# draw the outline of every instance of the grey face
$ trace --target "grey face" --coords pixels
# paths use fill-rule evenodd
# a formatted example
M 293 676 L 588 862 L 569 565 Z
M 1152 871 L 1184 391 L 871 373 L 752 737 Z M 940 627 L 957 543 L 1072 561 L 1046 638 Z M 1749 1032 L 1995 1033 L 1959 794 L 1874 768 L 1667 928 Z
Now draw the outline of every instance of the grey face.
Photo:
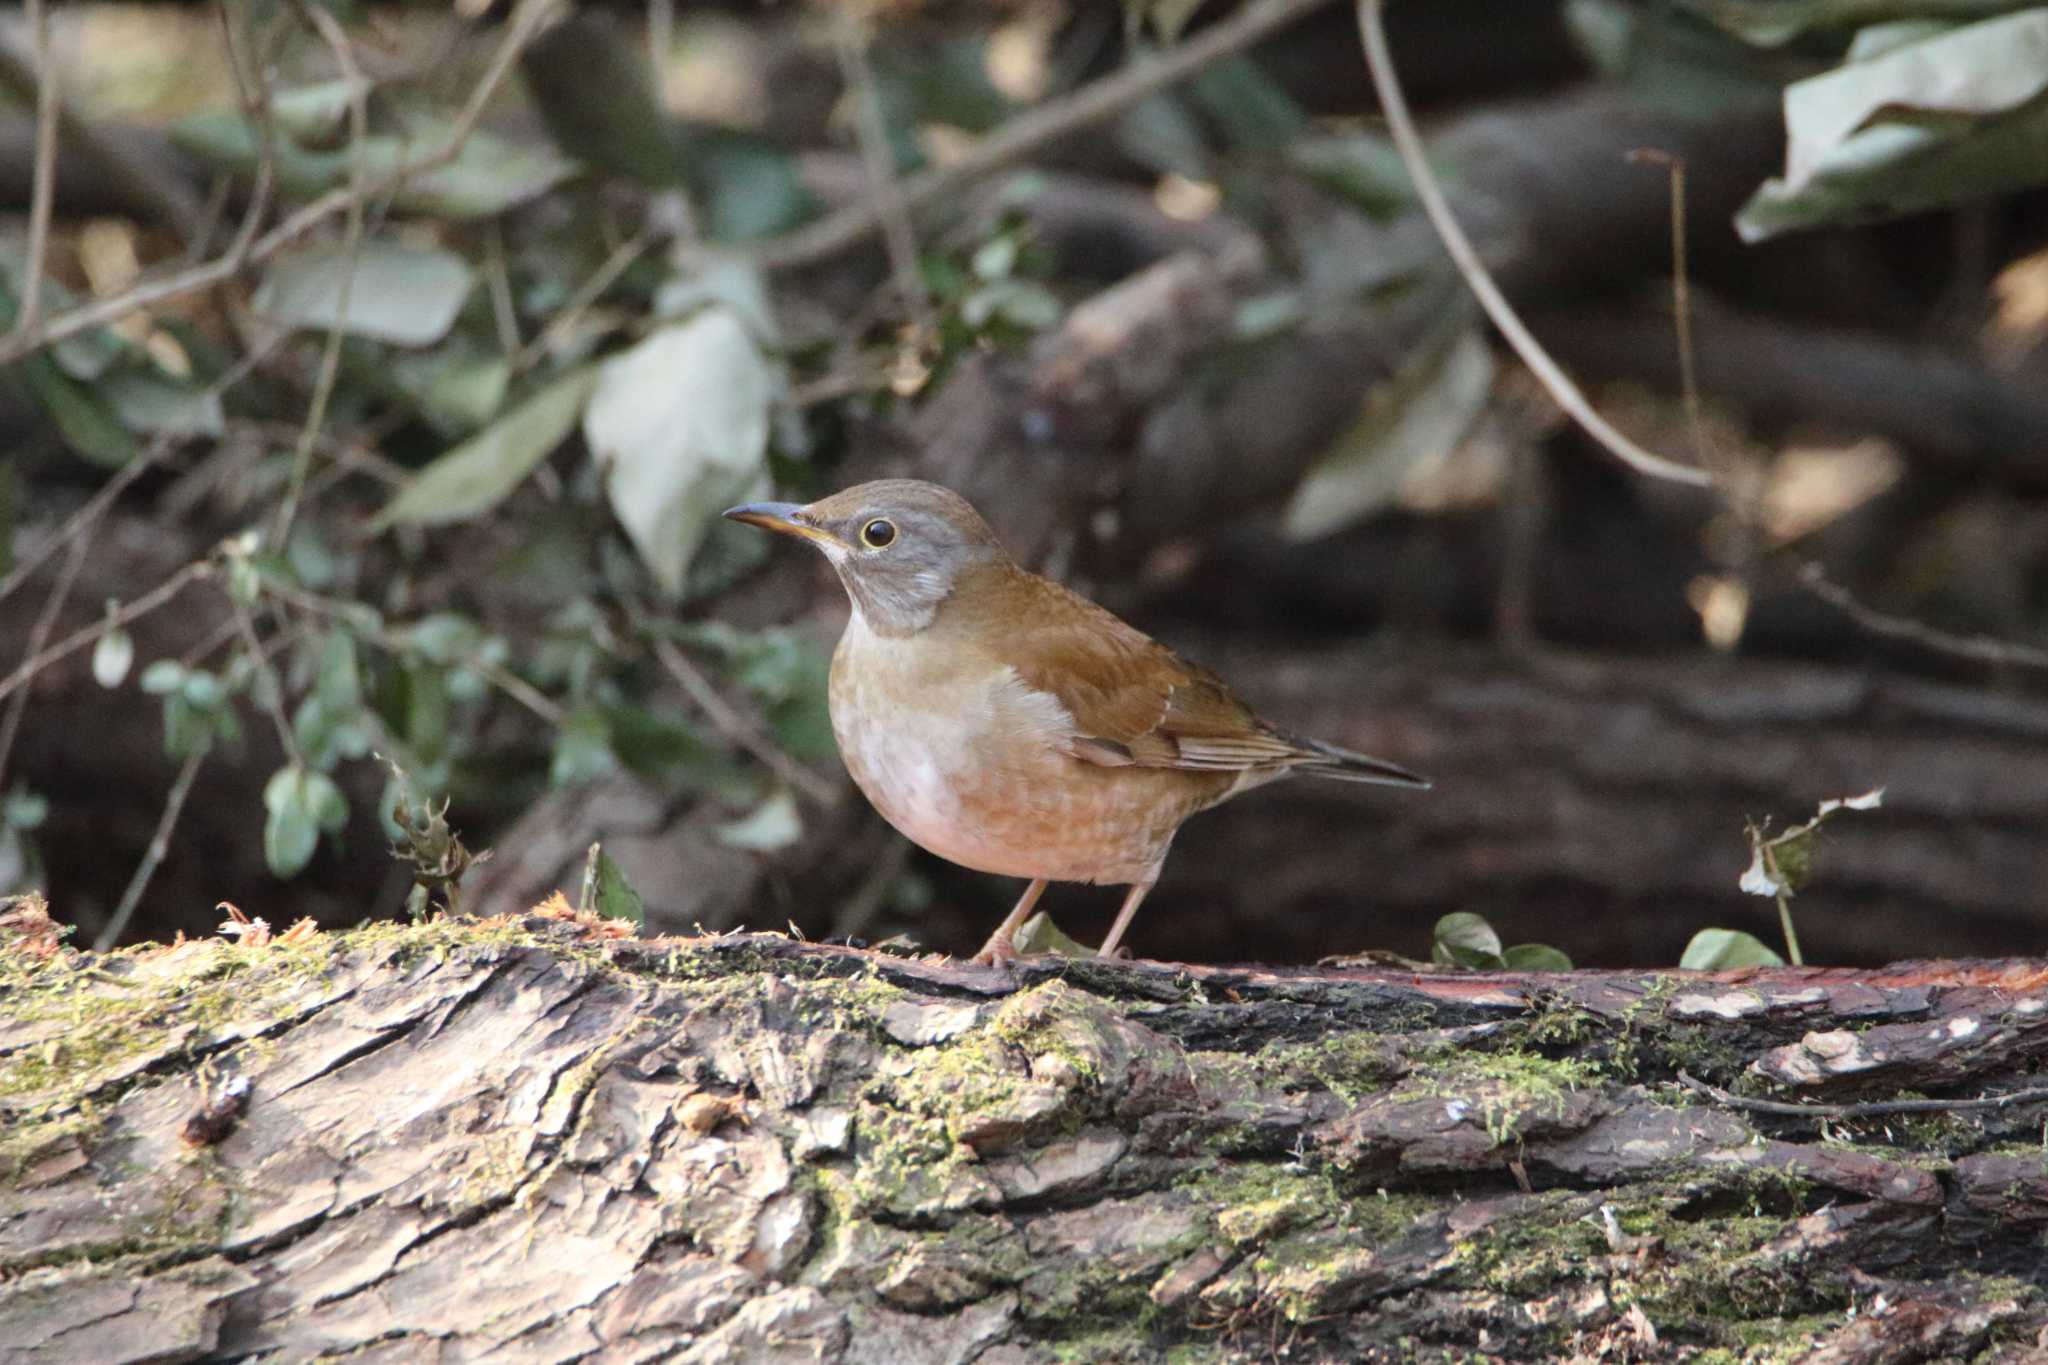
M 932 509 L 883 502 L 869 504 L 850 514 L 817 523 L 833 540 L 819 542 L 869 626 L 881 635 L 912 634 L 927 627 L 965 569 L 1001 555 L 978 520 L 968 528 Z
M 964 499 L 936 485 L 910 480 L 888 480 L 859 485 L 804 507 L 785 503 L 758 503 L 730 509 L 725 516 L 812 541 L 831 560 L 862 618 L 876 633 L 898 637 L 925 629 L 966 570 L 1008 558 L 992 532 Z

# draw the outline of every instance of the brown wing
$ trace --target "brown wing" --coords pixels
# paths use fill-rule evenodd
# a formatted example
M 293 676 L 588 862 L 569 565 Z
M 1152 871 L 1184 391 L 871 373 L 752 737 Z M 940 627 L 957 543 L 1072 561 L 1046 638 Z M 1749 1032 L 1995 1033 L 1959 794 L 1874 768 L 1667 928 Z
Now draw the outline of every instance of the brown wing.
M 1052 581 L 1019 575 L 1012 620 L 1044 623 L 1005 635 L 1001 655 L 1029 686 L 1055 696 L 1075 723 L 1069 750 L 1076 758 L 1104 765 L 1232 771 L 1312 760 L 1314 752 L 1271 730 L 1214 674 L 1185 660 L 1107 612 Z

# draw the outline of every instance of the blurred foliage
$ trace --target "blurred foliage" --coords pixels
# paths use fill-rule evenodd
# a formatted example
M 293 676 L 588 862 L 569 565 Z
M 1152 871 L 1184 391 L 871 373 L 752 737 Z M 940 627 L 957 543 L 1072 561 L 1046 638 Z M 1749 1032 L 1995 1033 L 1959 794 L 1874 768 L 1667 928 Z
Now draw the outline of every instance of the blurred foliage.
M 96 680 L 161 698 L 163 752 L 176 760 L 238 743 L 251 725 L 278 730 L 285 758 L 263 789 L 264 852 L 279 878 L 299 874 L 348 824 L 347 768 L 383 757 L 393 769 L 378 814 L 414 869 L 415 903 L 449 899 L 471 856 L 445 822 L 450 797 L 508 810 L 541 791 L 625 769 L 679 791 L 715 792 L 745 813 L 717 830 L 728 845 L 765 851 L 794 841 L 803 823 L 789 794 L 663 700 L 649 641 L 672 641 L 748 701 L 772 742 L 802 762 L 829 757 L 824 654 L 806 637 L 685 618 L 768 553 L 758 538 L 729 535 L 716 512 L 776 486 L 824 487 L 836 423 L 799 400 L 806 385 L 840 383 L 860 416 L 915 401 L 965 355 L 1023 344 L 1061 321 L 1071 299 L 1022 214 L 928 236 L 917 267 L 931 310 L 922 333 L 900 307 L 868 306 L 845 336 L 788 325 L 818 301 L 780 293 L 730 245 L 786 231 L 818 213 L 794 152 L 760 131 L 672 113 L 636 31 L 593 9 L 543 32 L 519 61 L 525 96 L 548 140 L 458 128 L 467 88 L 427 70 L 350 84 L 285 7 L 229 7 L 280 78 L 255 118 L 229 93 L 172 123 L 176 143 L 221 178 L 234 209 L 267 164 L 287 210 L 450 145 L 448 160 L 368 203 L 359 232 L 335 228 L 274 254 L 223 311 L 162 309 L 43 348 L 8 371 L 80 460 L 110 472 L 183 437 L 205 437 L 227 538 L 213 556 L 238 626 L 187 657 L 147 658 L 112 616 L 91 658 Z M 2024 60 L 2048 42 L 2048 9 L 1981 3 L 1569 0 L 1571 32 L 1598 69 L 1659 99 L 1697 108 L 1782 93 L 1791 142 L 1787 176 L 1759 189 L 1741 225 L 1752 236 L 1995 195 L 2047 176 L 2048 69 Z M 1408 211 L 1412 192 L 1385 142 L 1359 127 L 1314 118 L 1256 61 L 1236 55 L 1145 101 L 1103 130 L 1122 154 L 1258 219 L 1304 185 L 1378 220 Z M 1310 475 L 1289 529 L 1316 536 L 1378 508 L 1422 454 L 1454 444 L 1474 420 L 1493 378 L 1488 352 L 1460 307 Z M 876 52 L 869 71 L 897 167 L 925 164 L 932 129 L 991 130 L 1022 106 L 989 77 L 992 33 Z M 1432 954 L 1467 967 L 1563 968 L 1563 955 L 1540 945 L 1509 946 L 1469 914 L 1440 922 Z M 34 881 L 42 797 L 18 788 L 0 801 L 0 890 Z M 1172 43 L 1203 7 L 1185 0 L 1133 0 L 1124 8 L 1133 47 Z M 1239 329 L 1248 343 L 1295 325 L 1307 305 L 1291 292 L 1248 303 Z M 15 321 L 25 255 L 0 249 L 0 328 Z M 0 569 L 11 563 L 12 472 L 0 465 Z M 44 315 L 72 308 L 84 295 L 52 277 L 41 286 Z M 1026 173 L 1012 182 L 1012 207 L 1043 187 Z M 332 390 L 321 394 L 318 357 L 332 345 Z M 1081 74 L 1047 61 L 1045 79 L 1071 83 Z M 369 121 L 364 141 L 350 131 L 358 99 Z
M 263 791 L 264 854 L 277 877 L 298 875 L 349 820 L 341 768 L 381 755 L 395 766 L 379 815 L 415 867 L 416 893 L 445 903 L 470 857 L 445 822 L 447 795 L 509 811 L 527 796 L 626 767 L 679 789 L 714 790 L 751 812 L 718 831 L 731 845 L 767 851 L 793 840 L 802 823 L 790 801 L 652 693 L 657 680 L 634 633 L 649 629 L 684 646 L 753 698 L 772 741 L 804 761 L 830 755 L 823 652 L 786 631 L 740 632 L 663 618 L 763 561 L 765 545 L 718 522 L 721 508 L 766 492 L 774 475 L 803 481 L 813 438 L 788 400 L 788 349 L 760 274 L 702 244 L 775 232 L 816 210 L 787 150 L 731 130 L 693 126 L 662 109 L 645 55 L 607 15 L 580 15 L 542 35 L 523 59 L 524 82 L 555 147 L 471 133 L 448 160 L 378 202 L 359 236 L 336 232 L 275 253 L 245 305 L 256 329 L 341 347 L 323 428 L 297 430 L 306 408 L 274 369 L 235 373 L 232 341 L 198 319 L 165 312 L 136 327 L 97 327 L 31 356 L 11 372 L 79 457 L 115 469 L 175 436 L 205 435 L 245 462 L 230 505 L 245 527 L 216 553 L 221 578 L 249 627 L 201 658 L 136 659 L 134 637 L 110 623 L 91 658 L 101 686 L 135 685 L 162 700 L 164 752 L 177 760 L 241 741 L 249 718 L 269 714 L 288 751 Z M 246 186 L 267 156 L 287 201 L 309 201 L 366 173 L 372 181 L 451 138 L 455 115 L 416 86 L 324 80 L 269 91 L 267 123 L 231 106 L 187 113 L 172 126 L 177 144 Z M 1061 302 L 1039 282 L 1028 236 L 1014 223 L 925 260 L 945 323 L 917 360 L 932 374 L 975 346 L 1011 343 L 1057 321 Z M 34 882 L 42 798 L 24 790 L 9 798 L 0 825 L 0 881 Z M 396 462 L 340 463 L 314 482 L 286 524 L 280 509 L 318 446 L 376 439 Z M 273 17 L 255 21 L 290 71 L 318 67 L 319 40 Z M 935 84 L 923 68 L 906 68 L 888 92 L 906 130 Z M 0 252 L 0 326 L 11 322 L 25 261 L 18 245 Z M 486 525 L 522 528 L 499 553 L 436 535 Z M 62 283 L 44 281 L 45 315 L 80 302 Z M 366 100 L 369 140 L 350 139 L 351 101 Z M 545 744 L 506 713 L 510 702 L 549 729 Z M 621 195 L 612 175 L 659 192 Z

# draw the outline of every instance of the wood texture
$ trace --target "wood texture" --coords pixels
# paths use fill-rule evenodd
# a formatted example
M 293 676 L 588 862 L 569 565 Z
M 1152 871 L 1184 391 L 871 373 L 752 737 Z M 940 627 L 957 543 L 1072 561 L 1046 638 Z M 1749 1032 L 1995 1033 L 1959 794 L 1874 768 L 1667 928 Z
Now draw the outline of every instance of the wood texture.
M 1015 972 L 806 945 L 771 936 L 625 942 L 544 918 L 367 930 L 254 947 L 207 941 L 102 959 L 63 954 L 19 912 L 0 946 L 0 1360 L 10 1365 L 207 1359 L 853 1361 L 1600 1359 L 2026 1360 L 2048 1319 L 2035 1240 L 2048 1215 L 2043 1103 L 1861 1121 L 1756 1115 L 1705 1101 L 1676 1075 L 1795 1100 L 1991 1094 L 2026 1086 L 2048 1039 L 2048 965 L 2009 962 L 1709 977 L 1591 972 L 1532 978 L 1033 961 Z M 197 1147 L 180 1133 L 239 1077 L 249 1086 L 240 1119 Z

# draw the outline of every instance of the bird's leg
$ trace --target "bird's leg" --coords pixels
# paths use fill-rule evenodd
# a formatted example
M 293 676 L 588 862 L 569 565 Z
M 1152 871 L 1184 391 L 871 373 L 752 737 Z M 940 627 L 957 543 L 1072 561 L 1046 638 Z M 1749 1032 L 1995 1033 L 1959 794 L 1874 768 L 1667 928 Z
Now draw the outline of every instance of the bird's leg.
M 1151 882 L 1132 884 L 1109 933 L 1098 950 L 1097 957 L 1109 958 L 1117 955 L 1119 943 L 1134 917 L 1139 906 L 1153 886 Z
M 1029 915 L 1048 883 L 1047 879 L 1039 878 L 1030 883 L 1011 912 L 974 957 L 977 963 L 994 965 L 1014 960 L 1017 954 L 1013 941 L 1015 932 Z

